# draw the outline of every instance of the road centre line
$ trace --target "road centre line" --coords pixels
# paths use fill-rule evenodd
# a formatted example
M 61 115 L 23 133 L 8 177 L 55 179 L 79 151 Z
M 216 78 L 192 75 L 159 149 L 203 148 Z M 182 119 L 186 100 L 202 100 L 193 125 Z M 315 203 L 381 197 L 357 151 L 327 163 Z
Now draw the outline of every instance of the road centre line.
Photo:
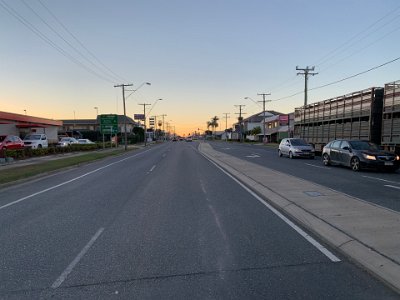
M 152 172 L 156 167 L 156 165 L 154 165 L 150 170 L 149 172 Z
M 316 248 L 333 262 L 339 262 L 342 261 L 325 247 L 318 242 L 308 234 L 277 210 L 265 201 L 249 188 L 214 162 L 203 154 L 201 153 L 203 156 L 229 177 L 233 180 L 254 197 L 271 211 L 299 234 Z
M 135 157 L 151 150 L 152 149 L 148 149 L 148 150 L 142 152 L 125 158 L 115 162 L 109 164 L 89 172 L 79 176 L 72 179 L 59 184 L 48 188 L 43 190 L 24 197 L 9 203 L 2 206 L 0 206 L 0 210 L 16 204 L 36 196 L 52 190 L 65 185 L 92 174 L 109 167 L 116 164 Z
M 399 186 L 387 185 L 383 185 L 386 187 L 394 188 L 395 189 L 399 189 L 400 191 L 400 187 Z
M 56 280 L 52 285 L 51 288 L 55 289 L 57 288 L 63 283 L 74 268 L 88 251 L 104 230 L 104 228 L 100 228 L 96 233 L 84 247 L 80 252 Z

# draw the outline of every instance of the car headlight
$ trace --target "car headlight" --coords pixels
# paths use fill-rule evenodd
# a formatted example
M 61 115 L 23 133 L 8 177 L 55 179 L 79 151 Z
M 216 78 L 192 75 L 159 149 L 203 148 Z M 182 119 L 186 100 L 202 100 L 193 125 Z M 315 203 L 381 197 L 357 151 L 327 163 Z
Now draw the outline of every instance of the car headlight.
M 400 160 L 400 156 L 398 155 L 396 155 L 395 160 Z
M 372 155 L 364 154 L 363 153 L 364 158 L 370 160 L 376 160 L 376 157 Z

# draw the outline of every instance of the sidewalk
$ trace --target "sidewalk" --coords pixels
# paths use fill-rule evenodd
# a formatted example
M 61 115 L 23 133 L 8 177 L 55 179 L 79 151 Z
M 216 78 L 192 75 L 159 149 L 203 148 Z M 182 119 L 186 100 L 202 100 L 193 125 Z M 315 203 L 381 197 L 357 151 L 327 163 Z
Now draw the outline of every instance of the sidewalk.
M 200 143 L 199 151 L 256 192 L 271 204 L 294 219 L 303 226 L 318 236 L 332 247 L 363 267 L 399 292 L 400 292 L 400 213 L 367 202 L 296 177 L 275 171 L 259 165 L 216 151 L 207 143 Z

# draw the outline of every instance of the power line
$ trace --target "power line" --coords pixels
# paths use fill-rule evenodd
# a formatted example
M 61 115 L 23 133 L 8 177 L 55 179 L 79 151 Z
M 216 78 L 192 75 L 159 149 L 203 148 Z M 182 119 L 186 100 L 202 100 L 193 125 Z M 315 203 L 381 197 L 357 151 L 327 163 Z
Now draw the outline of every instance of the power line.
M 44 34 L 31 23 L 17 12 L 15 10 L 2 0 L 1 1 L 0 6 L 7 12 L 30 30 L 41 39 L 61 54 L 77 65 L 84 69 L 88 72 L 97 77 L 105 81 L 110 82 L 114 82 L 93 70 L 74 57 L 53 41 Z
M 308 90 L 313 90 L 320 89 L 324 87 L 336 84 L 344 81 L 361 75 L 369 72 L 380 68 L 384 66 L 394 62 L 398 60 L 400 60 L 400 57 L 398 57 L 390 61 L 384 63 L 380 65 L 376 66 L 364 71 L 350 76 L 333 82 L 323 85 L 313 88 L 312 88 Z
M 391 60 L 387 62 L 381 64 L 377 66 L 373 67 L 369 69 L 350 76 L 343 78 L 339 80 L 334 81 L 330 83 L 326 84 L 316 87 L 309 89 L 309 91 L 311 90 L 315 90 L 323 88 L 329 86 L 348 80 L 364 74 L 380 68 L 387 65 L 395 62 L 399 60 L 400 60 L 400 56 L 396 58 Z M 277 99 L 271 101 L 278 101 L 286 99 L 291 98 L 298 95 L 303 93 L 303 91 L 300 91 L 288 96 L 287 96 Z
M 118 78 L 118 79 L 126 82 L 127 80 L 117 74 L 103 63 L 95 54 L 91 51 L 73 34 L 60 20 L 41 0 L 37 0 L 53 18 L 76 42 L 84 49 L 85 49 L 88 54 L 102 66 L 108 71 L 116 77 L 114 78 Z

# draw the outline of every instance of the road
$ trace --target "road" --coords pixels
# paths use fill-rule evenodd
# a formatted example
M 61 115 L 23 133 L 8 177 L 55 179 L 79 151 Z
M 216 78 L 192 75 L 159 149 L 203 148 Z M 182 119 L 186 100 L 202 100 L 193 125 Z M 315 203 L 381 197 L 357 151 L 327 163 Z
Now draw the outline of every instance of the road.
M 0 190 L 0 243 L 1 269 L 0 298 L 31 299 L 44 298 L 99 299 L 229 299 L 398 299 L 399 295 L 343 257 L 315 241 L 305 239 L 303 230 L 296 230 L 269 209 L 256 197 L 199 153 L 196 147 L 198 143 L 171 142 L 64 171 L 53 175 Z
M 373 170 L 367 170 L 358 172 L 354 172 L 347 168 L 339 166 L 324 166 L 319 156 L 313 160 L 307 159 L 290 159 L 286 157 L 279 158 L 276 149 L 257 145 L 219 142 L 215 142 L 211 145 L 217 150 L 248 161 L 288 174 L 325 186 L 358 198 L 399 212 L 400 210 L 400 171 L 393 173 L 378 172 Z

